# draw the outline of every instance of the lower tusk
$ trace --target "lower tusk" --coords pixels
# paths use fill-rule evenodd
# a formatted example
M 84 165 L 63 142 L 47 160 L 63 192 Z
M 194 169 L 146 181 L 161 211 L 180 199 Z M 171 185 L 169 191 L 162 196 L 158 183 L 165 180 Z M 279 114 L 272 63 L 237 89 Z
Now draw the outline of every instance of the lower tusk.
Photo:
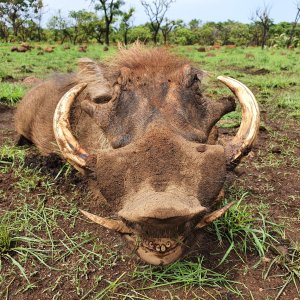
M 233 201 L 222 208 L 218 210 L 214 211 L 211 213 L 203 217 L 202 219 L 196 226 L 197 229 L 202 228 L 208 225 L 225 214 L 225 212 L 231 208 L 235 203 L 235 201 Z
M 94 222 L 108 229 L 112 230 L 125 234 L 130 234 L 134 232 L 129 228 L 122 222 L 117 220 L 108 219 L 101 217 L 95 215 L 82 210 L 79 211 L 89 219 Z

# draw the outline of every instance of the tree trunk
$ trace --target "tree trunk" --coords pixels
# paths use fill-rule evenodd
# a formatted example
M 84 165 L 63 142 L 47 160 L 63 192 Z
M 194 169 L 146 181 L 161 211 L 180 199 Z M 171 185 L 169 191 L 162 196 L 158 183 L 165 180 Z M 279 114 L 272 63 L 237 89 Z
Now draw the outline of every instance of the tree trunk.
M 154 44 L 158 44 L 157 43 L 158 32 L 160 31 L 156 30 L 154 32 L 153 38 Z
M 263 31 L 262 42 L 261 47 L 263 50 L 266 44 L 268 31 L 266 27 L 263 27 Z
M 16 22 L 16 20 L 12 20 L 12 25 L 15 38 L 16 36 L 17 38 L 18 32 L 18 28 Z
M 167 33 L 165 32 L 166 33 L 162 32 L 164 41 L 164 45 L 168 44 L 167 43 Z
M 128 30 L 125 29 L 124 36 L 124 43 L 126 47 L 128 43 Z
M 110 28 L 109 24 L 106 25 L 105 36 L 105 42 L 108 47 L 109 45 L 109 28 Z
M 37 33 L 38 41 L 39 42 L 41 42 L 42 36 L 42 29 L 39 25 L 38 27 Z
M 98 35 L 96 35 L 96 37 L 97 43 L 102 44 L 103 44 L 102 38 L 102 34 Z

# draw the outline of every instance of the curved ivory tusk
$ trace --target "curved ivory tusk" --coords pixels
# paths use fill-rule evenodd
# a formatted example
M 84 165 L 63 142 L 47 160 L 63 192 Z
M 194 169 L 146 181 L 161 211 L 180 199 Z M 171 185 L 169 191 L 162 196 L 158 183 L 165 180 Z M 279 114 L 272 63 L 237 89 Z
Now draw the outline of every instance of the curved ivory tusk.
M 82 167 L 86 166 L 86 161 L 88 154 L 80 145 L 71 133 L 69 119 L 70 109 L 77 95 L 86 87 L 87 83 L 83 83 L 77 85 L 64 94 L 58 103 L 54 114 L 53 125 L 54 135 L 59 148 L 62 154 L 74 167 L 80 171 L 82 171 Z
M 233 201 L 222 208 L 218 210 L 214 211 L 211 213 L 203 217 L 201 221 L 197 224 L 195 228 L 200 229 L 198 228 L 202 228 L 208 225 L 225 214 L 225 212 L 235 204 L 235 201 Z
M 259 132 L 260 116 L 259 108 L 256 100 L 252 92 L 243 84 L 237 80 L 229 77 L 219 76 L 217 78 L 229 88 L 232 89 L 231 90 L 239 100 L 242 110 L 242 121 L 239 129 L 236 135 L 228 145 L 226 145 L 226 154 L 228 161 L 229 166 L 235 166 L 239 162 L 242 157 L 248 153 L 251 149 Z
M 83 210 L 81 210 L 79 211 L 89 219 L 94 222 L 109 229 L 125 234 L 130 234 L 134 232 L 129 228 L 122 222 L 117 220 L 108 219 L 94 215 Z

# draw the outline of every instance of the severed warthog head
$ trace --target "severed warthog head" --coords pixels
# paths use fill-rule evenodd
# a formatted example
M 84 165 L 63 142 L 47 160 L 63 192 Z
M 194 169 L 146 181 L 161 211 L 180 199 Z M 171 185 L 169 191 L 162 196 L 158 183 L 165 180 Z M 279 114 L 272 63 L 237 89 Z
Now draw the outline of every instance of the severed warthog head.
M 97 187 L 106 199 L 115 209 L 118 219 L 104 218 L 82 211 L 91 220 L 110 229 L 120 232 L 134 245 L 139 256 L 148 263 L 159 265 L 171 263 L 182 255 L 186 245 L 196 229 L 205 226 L 221 216 L 231 205 L 218 209 L 213 209 L 222 196 L 222 189 L 227 171 L 235 167 L 243 156 L 249 152 L 258 133 L 259 121 L 259 111 L 255 98 L 249 89 L 237 80 L 222 76 L 218 77 L 236 96 L 242 108 L 242 122 L 236 136 L 226 144 L 219 144 L 213 136 L 214 126 L 221 117 L 235 108 L 234 100 L 230 97 L 226 97 L 221 101 L 212 101 L 203 96 L 199 86 L 204 73 L 182 59 L 173 56 L 160 49 L 148 50 L 135 50 L 125 51 L 121 60 L 115 81 L 105 81 L 105 68 L 86 59 L 81 61 L 82 69 L 86 67 L 89 73 L 102 77 L 97 99 L 90 98 L 81 102 L 81 108 L 99 125 L 113 149 L 99 150 L 91 154 L 82 147 L 72 132 L 69 120 L 71 106 L 83 90 L 91 91 L 97 89 L 97 85 L 92 86 L 85 77 L 62 97 L 56 108 L 54 116 L 54 132 L 57 143 L 63 156 L 78 169 L 96 178 Z

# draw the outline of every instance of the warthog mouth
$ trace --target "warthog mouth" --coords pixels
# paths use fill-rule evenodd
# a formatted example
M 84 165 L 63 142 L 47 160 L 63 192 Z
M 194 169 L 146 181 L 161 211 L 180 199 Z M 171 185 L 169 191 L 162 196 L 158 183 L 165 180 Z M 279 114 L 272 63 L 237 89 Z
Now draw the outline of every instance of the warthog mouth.
M 133 229 L 129 227 L 122 221 L 109 219 L 94 215 L 82 210 L 80 211 L 88 218 L 94 222 L 107 228 L 121 233 L 130 243 L 134 248 L 141 259 L 150 264 L 157 265 L 166 265 L 171 263 L 180 258 L 183 254 L 186 247 L 186 242 L 187 236 L 185 237 L 181 235 L 175 238 L 165 238 L 167 237 L 159 238 L 144 238 L 137 232 Z M 222 216 L 235 202 L 232 202 L 219 209 L 207 214 L 195 225 L 194 229 L 198 229 L 203 228 Z
M 132 244 L 134 244 L 137 253 L 141 259 L 147 263 L 154 265 L 166 265 L 171 263 L 175 261 L 181 257 L 183 253 L 185 248 L 184 241 L 185 240 L 183 236 L 179 236 L 177 239 L 169 238 L 152 238 L 142 239 L 138 236 L 125 234 L 125 238 Z

